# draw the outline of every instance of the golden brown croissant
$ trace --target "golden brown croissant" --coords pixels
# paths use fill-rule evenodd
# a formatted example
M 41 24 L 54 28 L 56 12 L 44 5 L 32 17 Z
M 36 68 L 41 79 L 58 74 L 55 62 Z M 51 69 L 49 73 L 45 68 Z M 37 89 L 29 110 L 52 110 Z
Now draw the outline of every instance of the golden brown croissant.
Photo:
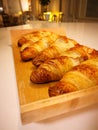
M 26 34 L 19 39 L 18 41 L 18 45 L 19 47 L 23 45 L 24 44 L 28 43 L 29 42 L 33 43 L 32 44 L 38 41 L 42 38 L 48 36 L 52 36 L 50 35 L 55 34 L 49 31 L 41 30 L 37 30 L 39 31 L 34 31 Z
M 93 58 L 98 56 L 98 51 L 92 48 L 90 48 L 86 46 L 78 44 L 77 44 L 75 47 L 71 48 L 68 50 L 60 54 L 62 55 L 59 56 L 66 56 L 75 58 L 82 57 L 87 58 L 85 59 Z
M 59 35 L 52 33 L 50 38 L 50 36 L 47 36 L 42 38 L 38 41 L 32 44 L 32 41 L 30 41 L 27 43 L 21 46 L 20 51 L 22 60 L 26 61 L 31 59 L 35 57 L 36 57 L 36 55 L 40 53 L 42 51 L 47 48 L 52 44 L 53 44 L 55 40 L 59 37 Z
M 33 83 L 46 83 L 48 82 L 60 80 L 64 74 L 66 72 L 72 68 L 74 66 L 78 64 L 82 61 L 83 58 L 70 58 L 66 56 L 61 56 L 61 57 L 54 59 L 49 60 L 46 62 L 45 62 L 38 67 L 37 69 L 32 72 L 30 78 Z
M 61 79 L 63 75 L 73 67 L 79 64 L 83 61 L 88 59 L 88 57 L 89 59 L 91 55 L 94 54 L 95 50 L 93 49 L 89 49 L 88 47 L 80 45 L 76 45 L 76 46 L 70 49 L 57 58 L 45 61 L 44 63 L 39 66 L 36 70 L 31 73 L 31 77 L 30 78 L 33 83 L 44 83 L 52 81 L 56 81 Z M 98 57 L 98 53 L 96 50 L 96 54 Z M 94 55 L 93 56 L 94 58 Z
M 34 65 L 38 66 L 46 60 L 48 59 L 52 59 L 57 57 L 63 52 L 73 47 L 77 44 L 79 44 L 77 42 L 64 36 L 62 36 L 56 40 L 54 44 L 51 45 L 51 46 L 44 50 L 32 60 L 32 61 Z
M 70 71 L 69 71 L 66 73 L 65 74 L 62 79 L 53 86 L 51 87 L 49 87 L 49 95 L 50 97 L 60 95 L 66 93 L 75 91 L 88 88 L 98 84 L 98 57 L 94 58 L 92 58 L 83 62 L 77 66 L 76 66 Z

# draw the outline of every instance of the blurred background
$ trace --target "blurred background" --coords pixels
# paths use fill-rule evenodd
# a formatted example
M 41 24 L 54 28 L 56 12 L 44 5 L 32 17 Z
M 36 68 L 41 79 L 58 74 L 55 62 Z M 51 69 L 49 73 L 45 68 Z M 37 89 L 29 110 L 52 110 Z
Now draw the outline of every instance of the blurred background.
M 31 21 L 39 20 L 40 21 L 58 22 L 98 22 L 98 0 L 0 0 L 0 27 L 4 27 L 20 25 L 28 23 Z

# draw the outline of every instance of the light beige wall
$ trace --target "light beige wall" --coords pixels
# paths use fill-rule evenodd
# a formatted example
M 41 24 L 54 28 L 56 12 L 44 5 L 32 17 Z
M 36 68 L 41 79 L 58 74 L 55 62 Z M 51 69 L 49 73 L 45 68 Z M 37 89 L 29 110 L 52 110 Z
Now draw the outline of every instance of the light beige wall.
M 5 13 L 9 13 L 8 5 L 8 1 L 7 0 L 3 0 L 3 5 L 4 11 Z
M 10 14 L 14 14 L 18 13 L 21 9 L 20 8 L 19 0 L 7 0 L 9 12 Z
M 68 14 L 69 6 L 69 0 L 62 0 L 62 9 L 61 9 L 63 13 L 63 21 L 67 21 Z
M 39 0 L 31 0 L 31 7 L 32 13 L 34 16 L 38 16 L 41 12 L 41 5 L 39 4 Z
M 59 3 L 60 5 L 59 1 L 61 0 L 51 0 L 51 2 L 48 7 L 48 11 L 53 11 L 51 12 L 59 11 Z

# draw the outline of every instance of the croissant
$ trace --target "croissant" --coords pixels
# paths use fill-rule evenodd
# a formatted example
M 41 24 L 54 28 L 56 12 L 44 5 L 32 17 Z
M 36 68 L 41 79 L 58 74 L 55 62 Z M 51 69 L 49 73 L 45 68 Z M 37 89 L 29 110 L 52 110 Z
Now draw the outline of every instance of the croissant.
M 32 41 L 30 41 L 27 43 L 21 46 L 20 51 L 22 60 L 25 61 L 27 61 L 35 57 L 42 51 L 47 48 L 53 43 L 54 43 L 54 41 L 60 36 L 58 35 L 53 33 L 52 35 L 51 33 L 51 37 L 47 36 L 42 38 L 38 41 L 32 44 Z
M 90 48 L 88 47 L 83 45 L 77 44 L 75 47 L 71 48 L 68 50 L 60 54 L 62 55 L 59 56 L 66 56 L 75 58 L 82 57 L 86 58 L 87 59 L 93 58 L 98 56 L 98 50 L 92 49 L 94 48 Z
M 46 60 L 48 59 L 52 59 L 57 57 L 63 52 L 73 47 L 77 44 L 79 44 L 77 42 L 64 36 L 63 36 L 59 38 L 55 41 L 55 43 L 51 45 L 51 46 L 44 50 L 35 57 L 32 61 L 32 63 L 36 66 L 38 66 Z
M 52 36 L 50 35 L 55 34 L 49 31 L 41 30 L 37 30 L 39 31 L 34 31 L 26 34 L 21 37 L 18 41 L 18 46 L 20 47 L 25 44 L 31 41 L 32 44 L 38 41 L 42 38 L 48 36 Z
M 49 87 L 49 90 L 48 88 L 49 95 L 50 97 L 59 95 L 75 91 L 88 88 L 91 87 L 95 86 L 93 85 L 98 85 L 98 57 L 94 58 L 92 58 L 87 60 L 76 66 L 71 70 L 64 74 L 64 75 L 61 80 L 54 85 L 55 86 Z
M 89 49 L 88 47 L 80 45 L 76 45 L 76 47 L 74 47 L 71 49 L 70 49 L 57 58 L 45 61 L 44 63 L 40 65 L 37 69 L 32 72 L 30 78 L 33 83 L 47 83 L 47 82 L 60 80 L 67 71 L 68 71 L 73 67 L 79 64 L 83 61 L 88 59 L 89 58 L 91 57 L 89 56 L 93 54 L 93 58 L 95 56 L 94 52 L 95 54 L 95 50 L 96 52 L 97 57 L 98 56 L 98 52 L 96 50 L 93 49 Z

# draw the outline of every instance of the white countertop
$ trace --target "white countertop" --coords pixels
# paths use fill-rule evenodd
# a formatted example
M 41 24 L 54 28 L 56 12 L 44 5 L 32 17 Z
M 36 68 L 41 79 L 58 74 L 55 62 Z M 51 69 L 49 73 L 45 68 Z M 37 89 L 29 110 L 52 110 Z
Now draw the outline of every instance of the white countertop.
M 39 122 L 33 122 L 29 124 L 25 125 L 22 125 L 20 115 L 19 104 L 17 87 L 15 71 L 14 64 L 13 55 L 11 46 L 10 31 L 12 29 L 22 29 L 41 28 L 52 28 L 63 27 L 68 37 L 72 38 L 79 42 L 81 44 L 83 44 L 93 48 L 98 49 L 98 23 L 52 23 L 35 21 L 31 23 L 26 25 L 12 27 L 4 28 L 0 28 L 0 130 L 49 130 L 94 130 L 98 130 L 98 104 L 93 105 L 83 109 L 68 113 L 68 114 L 63 115 L 49 119 Z

